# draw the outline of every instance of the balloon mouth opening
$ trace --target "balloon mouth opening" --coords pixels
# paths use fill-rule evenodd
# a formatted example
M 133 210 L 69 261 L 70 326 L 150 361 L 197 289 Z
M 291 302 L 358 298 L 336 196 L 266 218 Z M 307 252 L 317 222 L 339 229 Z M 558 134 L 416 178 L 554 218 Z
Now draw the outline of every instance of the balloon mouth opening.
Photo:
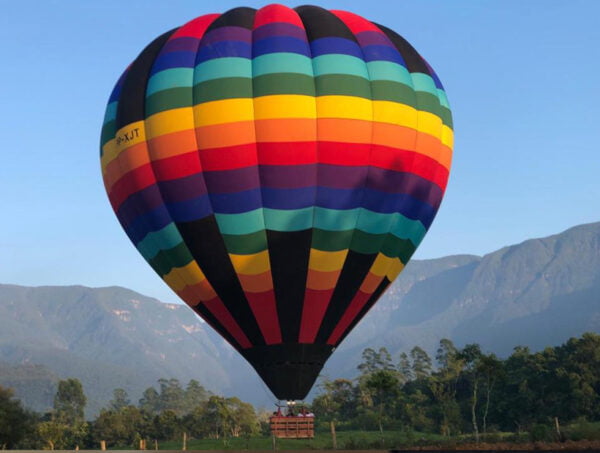
M 304 400 L 317 378 L 325 363 L 333 351 L 334 346 L 326 344 L 295 344 L 283 344 L 259 346 L 241 351 L 244 356 L 255 369 L 277 399 L 287 401 Z M 290 361 L 290 357 L 295 358 Z

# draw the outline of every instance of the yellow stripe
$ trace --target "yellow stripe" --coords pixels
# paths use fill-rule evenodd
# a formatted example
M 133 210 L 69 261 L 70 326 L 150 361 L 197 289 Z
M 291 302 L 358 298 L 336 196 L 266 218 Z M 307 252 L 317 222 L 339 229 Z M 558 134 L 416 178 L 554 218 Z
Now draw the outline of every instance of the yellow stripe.
M 185 107 L 183 108 L 173 109 L 157 113 L 147 118 L 148 138 L 149 140 L 158 136 L 190 129 L 194 129 L 194 110 L 190 107 Z
M 193 261 L 182 267 L 174 268 L 168 273 L 162 276 L 162 279 L 166 282 L 169 287 L 175 291 L 180 291 L 186 287 L 200 283 L 206 279 L 205 276 L 195 261 Z
M 250 255 L 239 255 L 229 254 L 233 266 L 238 274 L 253 275 L 259 274 L 270 270 L 270 265 L 268 251 L 266 250 L 256 254 Z
M 195 126 L 198 127 L 243 121 L 249 121 L 254 120 L 253 99 L 249 98 L 241 99 L 230 99 L 214 101 L 198 104 L 193 107 L 195 123 Z
M 113 160 L 124 150 L 139 143 L 146 141 L 145 125 L 143 121 L 138 121 L 127 125 L 118 130 L 115 136 L 115 138 L 106 143 L 103 148 L 103 154 L 101 161 L 102 170 L 104 171 L 109 162 Z
M 269 119 L 294 118 L 317 118 L 318 97 L 315 103 L 315 98 L 311 96 L 297 95 L 273 95 L 259 97 L 254 99 L 254 114 L 256 120 Z
M 370 272 L 375 275 L 380 276 L 385 275 L 391 264 L 393 258 L 388 257 L 379 252 L 376 258 L 371 267 Z
M 392 260 L 390 268 L 386 271 L 386 276 L 390 282 L 394 281 L 396 278 L 404 268 L 404 264 L 401 262 L 399 258 L 396 258 Z
M 317 109 L 319 118 L 334 118 L 355 119 L 368 121 L 372 121 L 376 102 L 364 98 L 345 96 L 322 96 L 317 98 Z
M 311 249 L 310 253 L 309 268 L 318 271 L 325 272 L 338 271 L 342 268 L 348 252 L 348 249 L 334 252 L 329 252 Z
M 446 125 L 443 125 L 442 127 L 441 142 L 445 145 L 449 147 L 451 150 L 453 147 L 453 136 L 454 138 L 453 130 Z

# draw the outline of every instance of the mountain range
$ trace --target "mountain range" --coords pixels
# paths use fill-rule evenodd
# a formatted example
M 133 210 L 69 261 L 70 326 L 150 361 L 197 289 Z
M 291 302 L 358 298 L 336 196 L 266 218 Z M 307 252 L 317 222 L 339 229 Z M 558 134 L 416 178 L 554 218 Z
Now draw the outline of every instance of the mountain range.
M 125 388 L 134 402 L 160 378 L 177 378 L 184 384 L 194 378 L 212 392 L 238 396 L 257 405 L 270 407 L 274 398 L 243 359 L 205 323 L 184 305 L 168 304 L 121 287 L 91 288 L 80 286 L 33 287 L 0 284 L 0 385 L 11 387 L 27 406 L 40 412 L 51 408 L 57 381 L 68 377 L 80 378 L 88 399 L 87 413 L 92 416 L 111 399 L 113 388 Z M 399 353 L 418 345 L 433 354 L 441 338 L 450 338 L 459 346 L 478 342 L 484 350 L 507 356 L 516 345 L 526 345 L 535 350 L 558 344 L 587 331 L 600 332 L 600 222 L 575 227 L 559 234 L 506 247 L 483 256 L 459 255 L 430 260 L 413 260 L 369 313 L 336 351 L 322 373 L 330 377 L 354 377 L 363 348 L 385 346 L 397 360 Z

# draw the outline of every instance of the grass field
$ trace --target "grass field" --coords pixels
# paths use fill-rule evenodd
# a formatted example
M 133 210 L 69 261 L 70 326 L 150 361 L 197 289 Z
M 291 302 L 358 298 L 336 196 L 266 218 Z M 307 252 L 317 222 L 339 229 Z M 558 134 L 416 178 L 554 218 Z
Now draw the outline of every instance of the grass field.
M 379 432 L 357 431 L 338 431 L 337 436 L 337 445 L 339 449 L 387 449 L 412 443 L 433 442 L 440 440 L 442 436 L 431 434 L 414 433 L 410 435 L 402 432 L 384 432 L 383 437 Z M 247 439 L 242 438 L 218 439 L 199 439 L 189 440 L 187 444 L 187 450 L 217 450 L 221 449 L 234 450 L 268 450 L 273 449 L 272 437 L 254 437 Z M 314 439 L 277 439 L 277 449 L 284 450 L 329 449 L 333 447 L 330 433 L 316 433 Z M 181 441 L 159 442 L 159 449 L 164 450 L 181 449 L 182 445 Z

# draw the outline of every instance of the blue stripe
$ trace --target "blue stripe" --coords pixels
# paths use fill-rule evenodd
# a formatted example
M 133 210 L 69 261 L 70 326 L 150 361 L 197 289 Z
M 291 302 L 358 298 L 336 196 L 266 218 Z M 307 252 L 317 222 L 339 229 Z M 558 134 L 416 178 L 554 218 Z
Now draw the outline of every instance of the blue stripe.
M 363 54 L 358 44 L 348 39 L 336 37 L 319 38 L 311 42 L 310 45 L 313 58 L 323 55 L 330 54 L 343 54 L 352 56 L 363 59 Z
M 193 68 L 195 65 L 195 60 L 196 56 L 195 52 L 168 52 L 160 55 L 155 61 L 151 71 L 151 76 L 163 70 L 177 68 Z
M 300 54 L 309 57 L 311 56 L 311 52 L 307 42 L 293 37 L 276 36 L 276 37 L 265 38 L 254 43 L 252 49 L 252 55 L 255 57 L 267 54 L 284 52 L 285 53 L 291 53 Z
M 406 67 L 406 64 L 399 52 L 395 49 L 385 45 L 370 45 L 362 48 L 364 54 L 364 58 L 366 62 L 377 61 L 387 61 L 399 64 Z
M 313 206 L 317 190 L 316 186 L 311 187 L 288 189 L 282 189 L 262 188 L 262 197 L 265 208 L 289 210 L 299 209 Z
M 210 198 L 214 212 L 221 214 L 236 214 L 251 211 L 261 207 L 261 197 L 260 188 L 253 189 L 237 193 L 215 194 L 210 194 Z
M 235 57 L 248 58 L 248 59 L 252 58 L 252 48 L 250 43 L 238 41 L 222 41 L 209 45 L 211 46 L 202 46 L 196 55 L 196 65 L 206 61 L 221 58 Z

